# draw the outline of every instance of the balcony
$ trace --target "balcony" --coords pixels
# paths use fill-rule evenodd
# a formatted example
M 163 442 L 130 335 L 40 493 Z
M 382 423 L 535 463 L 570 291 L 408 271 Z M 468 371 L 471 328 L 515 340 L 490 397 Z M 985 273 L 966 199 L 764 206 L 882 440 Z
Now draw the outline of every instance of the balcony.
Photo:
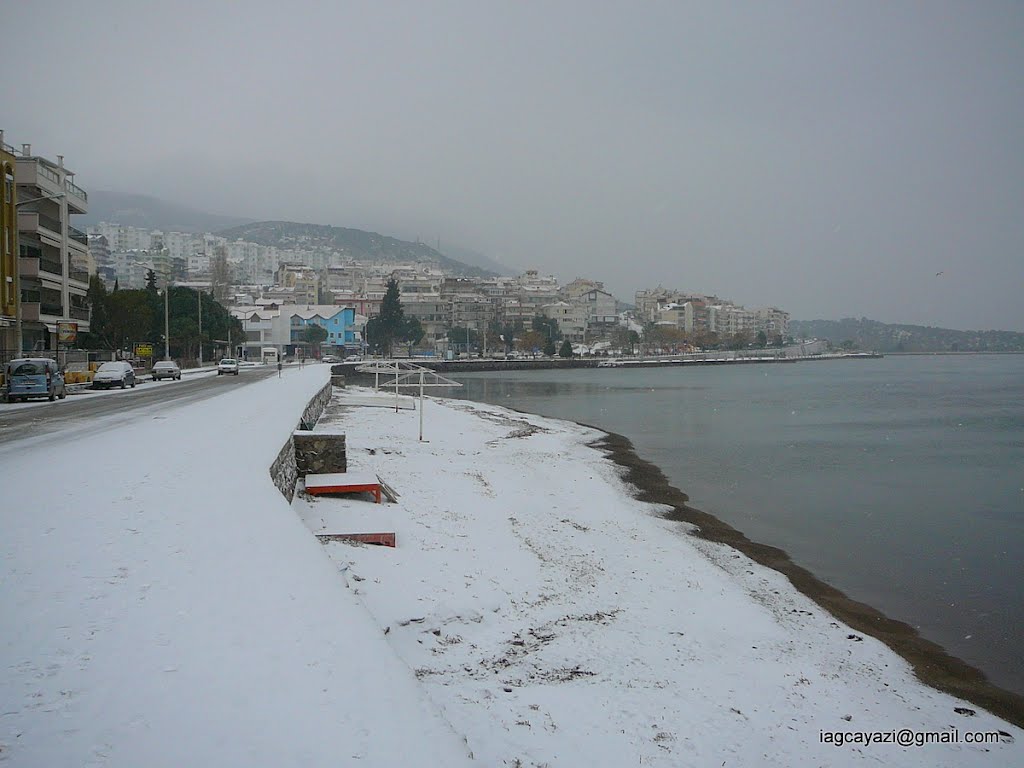
M 70 319 L 84 321 L 88 322 L 90 319 L 90 313 L 88 308 L 72 307 L 71 306 L 69 315 Z
M 70 179 L 66 179 L 64 185 L 66 193 L 71 197 L 76 197 L 80 199 L 83 204 L 87 204 L 88 197 L 86 192 L 75 184 Z
M 33 211 L 18 211 L 18 230 L 26 232 L 37 232 L 42 229 L 47 231 L 43 233 L 53 239 L 61 240 L 62 236 L 62 228 L 59 220 L 49 216 Z
M 72 226 L 68 227 L 69 238 L 88 248 L 88 236 L 83 232 Z

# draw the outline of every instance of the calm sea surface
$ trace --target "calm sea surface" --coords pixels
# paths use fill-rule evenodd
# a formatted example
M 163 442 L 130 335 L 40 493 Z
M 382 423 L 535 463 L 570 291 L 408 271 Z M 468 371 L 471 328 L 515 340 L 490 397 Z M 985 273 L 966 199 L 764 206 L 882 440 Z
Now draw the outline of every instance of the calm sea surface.
M 723 519 L 755 540 L 785 549 L 795 561 L 852 596 L 918 628 L 923 635 L 983 670 L 998 685 L 1024 694 L 1024 355 L 998 356 L 895 356 L 882 359 L 658 369 L 596 369 L 454 374 L 466 386 L 452 395 L 591 424 L 630 437 L 639 455 L 661 467 L 673 484 L 689 494 L 693 505 Z

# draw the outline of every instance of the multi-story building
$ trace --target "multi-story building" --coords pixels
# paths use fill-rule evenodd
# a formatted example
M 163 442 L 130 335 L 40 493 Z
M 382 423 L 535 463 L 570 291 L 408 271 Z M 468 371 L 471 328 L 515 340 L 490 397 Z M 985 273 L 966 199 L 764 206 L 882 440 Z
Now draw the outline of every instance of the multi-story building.
M 3 143 L 3 134 L 0 130 L 0 198 L 0 360 L 7 356 L 19 353 L 18 327 L 19 281 L 18 270 L 18 248 L 16 166 L 15 149 Z
M 617 309 L 617 303 L 613 295 L 599 288 L 592 288 L 575 296 L 569 303 L 582 309 L 585 317 L 586 330 L 588 335 L 587 340 L 603 335 L 620 324 Z
M 22 332 L 22 349 L 53 350 L 58 349 L 58 324 L 82 332 L 89 331 L 89 310 L 86 300 L 89 272 L 81 266 L 89 261 L 87 235 L 71 224 L 71 216 L 87 213 L 87 193 L 74 183 L 74 174 L 65 167 L 62 155 L 55 162 L 33 154 L 29 144 L 23 144 L 21 155 L 16 158 L 16 181 L 18 200 L 18 229 Z
M 556 320 L 558 328 L 564 339 L 574 342 L 582 342 L 585 338 L 587 326 L 586 308 L 579 304 L 573 304 L 563 301 L 559 301 L 541 308 L 544 316 Z
M 401 302 L 405 316 L 419 321 L 424 332 L 423 344 L 428 346 L 436 342 L 444 340 L 447 335 L 450 305 L 442 299 L 441 294 L 415 293 L 401 295 Z
M 320 288 L 320 277 L 316 270 L 304 264 L 282 262 L 275 275 L 275 285 L 285 289 L 290 289 L 294 292 L 295 303 L 301 303 L 314 304 L 318 303 Z
M 777 334 L 785 338 L 789 336 L 789 328 L 790 314 L 775 307 L 768 307 L 754 310 L 756 329 L 762 331 L 769 335 Z
M 708 307 L 708 330 L 721 335 L 732 335 L 752 332 L 755 327 L 755 313 L 740 306 L 729 304 L 716 304 Z

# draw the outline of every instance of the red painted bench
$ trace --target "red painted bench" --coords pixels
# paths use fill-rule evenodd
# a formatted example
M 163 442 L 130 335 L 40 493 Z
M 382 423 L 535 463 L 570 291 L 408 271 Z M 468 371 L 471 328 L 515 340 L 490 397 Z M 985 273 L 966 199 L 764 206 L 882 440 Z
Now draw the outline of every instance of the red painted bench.
M 375 476 L 344 473 L 333 473 L 329 474 L 307 474 L 304 479 L 306 493 L 317 495 L 345 493 L 370 492 L 374 494 L 377 504 L 381 503 L 381 483 Z

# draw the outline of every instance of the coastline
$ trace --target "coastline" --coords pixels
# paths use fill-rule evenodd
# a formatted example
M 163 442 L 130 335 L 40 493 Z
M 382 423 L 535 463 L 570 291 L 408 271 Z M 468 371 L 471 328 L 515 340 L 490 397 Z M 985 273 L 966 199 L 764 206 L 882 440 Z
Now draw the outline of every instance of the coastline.
M 909 663 L 918 679 L 930 687 L 971 702 L 1020 727 L 1024 727 L 1024 697 L 990 683 L 981 671 L 952 655 L 935 642 L 923 638 L 913 626 L 889 617 L 870 605 L 854 600 L 793 561 L 785 550 L 750 540 L 745 534 L 714 516 L 689 505 L 689 496 L 671 484 L 658 466 L 640 457 L 628 437 L 590 425 L 581 424 L 605 435 L 591 444 L 624 471 L 623 479 L 635 488 L 638 501 L 668 506 L 672 509 L 663 516 L 667 519 L 696 526 L 691 535 L 705 540 L 726 545 L 755 561 L 784 575 L 794 588 L 832 615 L 852 628 L 876 638 Z
M 691 536 L 693 525 L 675 518 L 677 507 L 688 508 L 685 494 L 666 484 L 658 469 L 634 456 L 628 440 L 577 422 L 531 414 L 498 405 L 448 398 L 426 398 L 424 441 L 417 440 L 419 412 L 393 408 L 394 395 L 353 388 L 339 391 L 317 428 L 347 433 L 349 471 L 378 474 L 394 489 L 398 502 L 380 507 L 356 499 L 297 496 L 292 508 L 311 533 L 394 531 L 395 549 L 327 541 L 323 549 L 385 637 L 384 642 L 404 663 L 478 760 L 495 765 L 718 765 L 809 764 L 990 765 L 994 755 L 1006 762 L 1019 750 L 1021 731 L 1011 720 L 923 683 L 910 665 L 884 643 L 841 621 L 799 590 L 786 574 L 704 536 Z M 898 730 L 946 737 L 923 746 L 857 748 L 851 737 Z M 947 738 L 967 729 L 996 736 L 984 748 Z

